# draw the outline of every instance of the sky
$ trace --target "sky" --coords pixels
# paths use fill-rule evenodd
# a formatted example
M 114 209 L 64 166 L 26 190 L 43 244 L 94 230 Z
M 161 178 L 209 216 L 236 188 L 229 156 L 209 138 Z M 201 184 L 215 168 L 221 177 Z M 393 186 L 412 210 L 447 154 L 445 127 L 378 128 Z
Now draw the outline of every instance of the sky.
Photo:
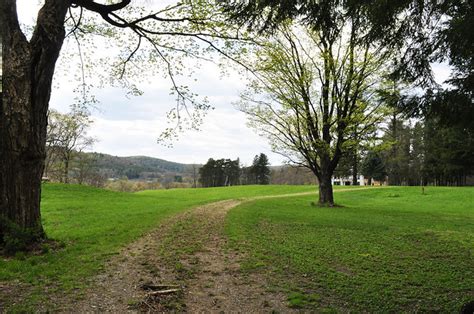
M 255 154 L 266 153 L 272 165 L 278 165 L 284 163 L 284 158 L 272 152 L 266 140 L 260 137 L 251 129 L 246 126 L 246 118 L 244 114 L 235 109 L 232 103 L 239 99 L 239 94 L 246 85 L 234 70 L 229 70 L 227 75 L 222 76 L 221 71 L 215 64 L 205 63 L 193 76 L 196 80 L 193 84 L 191 91 L 209 99 L 209 104 L 215 108 L 205 118 L 200 131 L 187 131 L 179 136 L 171 148 L 157 143 L 158 136 L 167 126 L 166 113 L 175 106 L 175 98 L 169 95 L 171 84 L 169 80 L 154 76 L 151 83 L 145 82 L 139 88 L 145 92 L 141 97 L 126 97 L 126 92 L 118 88 L 107 87 L 93 92 L 99 102 L 97 110 L 92 110 L 93 123 L 88 134 L 98 140 L 91 150 L 118 156 L 132 156 L 143 155 L 183 163 L 204 163 L 210 158 L 239 158 L 243 164 L 250 165 Z M 64 113 L 68 111 L 71 101 L 75 96 L 72 91 L 77 85 L 58 63 L 49 107 Z M 22 23 L 31 25 L 37 13 L 40 1 L 18 0 L 17 5 L 19 18 Z
M 104 87 L 93 92 L 99 103 L 92 113 L 93 123 L 88 134 L 97 140 L 91 150 L 118 156 L 149 156 L 182 163 L 204 163 L 210 158 L 239 158 L 243 164 L 250 165 L 255 154 L 266 153 L 272 165 L 282 164 L 285 160 L 281 155 L 271 152 L 270 146 L 265 139 L 260 137 L 247 127 L 245 115 L 234 108 L 233 103 L 239 99 L 239 93 L 245 88 L 245 80 L 232 69 L 227 69 L 227 75 L 223 76 L 218 66 L 205 62 L 193 75 L 193 80 L 184 80 L 191 85 L 191 91 L 209 99 L 209 104 L 215 108 L 205 118 L 200 131 L 187 131 L 179 136 L 178 140 L 173 142 L 173 147 L 168 147 L 157 143 L 158 136 L 167 126 L 166 114 L 175 104 L 175 98 L 169 94 L 171 84 L 169 80 L 158 76 L 151 77 L 139 85 L 144 94 L 139 97 L 126 97 L 126 92 L 120 88 Z M 71 103 L 76 96 L 72 91 L 78 84 L 72 69 L 77 72 L 79 68 L 69 66 L 69 59 L 58 64 L 50 103 L 50 107 L 64 113 L 68 111 Z M 28 25 L 33 23 L 41 1 L 17 0 L 18 12 L 21 23 Z M 442 82 L 449 77 L 449 68 L 441 63 L 434 66 L 437 81 Z M 193 64 L 187 65 L 194 69 Z

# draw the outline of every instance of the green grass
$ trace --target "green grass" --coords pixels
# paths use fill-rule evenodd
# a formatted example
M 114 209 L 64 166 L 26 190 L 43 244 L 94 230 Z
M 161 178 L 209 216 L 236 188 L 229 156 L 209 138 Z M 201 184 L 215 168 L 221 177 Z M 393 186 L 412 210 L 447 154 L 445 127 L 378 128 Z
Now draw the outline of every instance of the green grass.
M 63 249 L 38 256 L 28 256 L 20 255 L 12 259 L 0 259 L 0 281 L 10 281 L 15 280 L 32 285 L 37 291 L 29 298 L 32 303 L 47 297 L 44 293 L 46 287 L 51 291 L 70 291 L 82 288 L 87 284 L 87 280 L 103 268 L 106 260 L 118 253 L 120 249 L 153 228 L 157 227 L 165 218 L 195 206 L 219 200 L 262 195 L 269 195 L 311 191 L 315 190 L 315 186 L 250 186 L 202 189 L 185 189 L 146 191 L 133 194 L 116 192 L 75 185 L 45 184 L 43 188 L 42 211 L 42 219 L 47 236 L 66 244 Z
M 295 197 L 280 199 L 266 199 L 249 202 L 231 210 L 227 218 L 226 231 L 231 240 L 231 248 L 245 252 L 247 256 L 242 264 L 243 270 L 259 272 L 271 279 L 276 288 L 288 292 L 288 305 L 295 307 L 304 307 L 320 311 L 345 310 L 379 312 L 417 311 L 458 312 L 462 304 L 474 299 L 474 188 L 427 188 L 427 195 L 421 195 L 420 188 L 398 187 L 335 193 L 335 200 L 344 207 L 332 208 L 322 208 L 309 205 L 314 197 Z
M 287 291 L 288 305 L 295 308 L 312 309 L 323 312 L 343 309 L 347 306 L 355 311 L 429 311 L 456 312 L 463 303 L 474 298 L 474 188 L 427 188 L 427 195 L 421 195 L 420 188 L 389 188 L 342 192 L 335 193 L 336 202 L 344 207 L 332 208 L 321 208 L 310 205 L 316 200 L 314 195 L 250 201 L 230 211 L 225 229 L 231 240 L 231 248 L 246 252 L 248 256 L 242 263 L 244 271 L 256 271 L 268 276 L 275 288 Z M 72 293 L 79 296 L 90 279 L 103 269 L 106 261 L 123 247 L 157 226 L 170 216 L 202 204 L 227 199 L 242 199 L 256 196 L 284 194 L 315 191 L 315 186 L 249 186 L 225 188 L 146 191 L 133 194 L 115 192 L 74 185 L 46 184 L 43 188 L 42 216 L 45 229 L 49 237 L 65 244 L 64 248 L 38 256 L 19 255 L 15 258 L 0 260 L 0 282 L 18 282 L 32 286 L 33 292 L 26 301 L 13 310 L 34 310 L 36 304 L 46 301 L 51 293 Z

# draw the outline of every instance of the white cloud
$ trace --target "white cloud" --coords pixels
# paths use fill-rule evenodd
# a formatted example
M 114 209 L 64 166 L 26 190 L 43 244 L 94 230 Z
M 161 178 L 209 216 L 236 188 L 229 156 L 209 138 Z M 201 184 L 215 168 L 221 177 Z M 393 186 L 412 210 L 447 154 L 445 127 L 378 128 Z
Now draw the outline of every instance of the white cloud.
M 238 112 L 231 114 L 215 111 L 210 113 L 201 132 L 191 131 L 183 134 L 179 141 L 175 142 L 173 148 L 168 148 L 156 143 L 160 131 L 165 125 L 165 119 L 161 118 L 156 119 L 112 120 L 96 117 L 94 126 L 89 134 L 99 139 L 99 142 L 95 145 L 94 150 L 120 156 L 145 155 L 185 163 L 205 163 L 208 158 L 240 158 L 242 163 L 250 164 L 255 154 L 263 152 L 268 155 L 272 164 L 279 164 L 283 161 L 280 156 L 271 152 L 269 147 L 265 140 L 258 137 L 249 129 L 245 127 L 245 116 Z
M 159 77 L 150 78 L 151 83 L 144 83 L 139 86 L 146 93 L 141 97 L 125 98 L 125 91 L 110 87 L 95 91 L 96 97 L 101 103 L 98 111 L 93 111 L 94 124 L 89 133 L 100 141 L 94 147 L 95 151 L 121 156 L 144 155 L 185 163 L 204 163 L 209 158 L 236 158 L 240 156 L 242 163 L 250 164 L 254 155 L 263 152 L 268 155 L 272 164 L 281 164 L 284 159 L 279 155 L 271 153 L 268 143 L 245 126 L 245 115 L 233 108 L 232 104 L 246 84 L 234 70 L 229 70 L 226 76 L 221 76 L 221 70 L 214 64 L 205 63 L 199 68 L 195 69 L 196 74 L 191 78 L 178 76 L 179 84 L 189 85 L 192 91 L 202 96 L 207 96 L 211 105 L 216 108 L 205 119 L 201 132 L 189 131 L 182 135 L 179 141 L 174 144 L 174 148 L 167 148 L 156 143 L 159 133 L 167 126 L 165 115 L 174 105 L 174 97 L 169 95 L 170 81 Z M 72 81 L 74 73 L 58 70 L 55 83 L 61 83 L 52 92 L 51 107 L 63 112 L 67 111 L 75 96 L 72 90 L 77 86 L 77 82 Z M 21 23 L 29 24 L 33 22 L 42 1 L 18 0 L 17 3 Z M 449 75 L 449 68 L 445 65 L 435 65 L 435 71 L 438 81 L 444 81 Z M 192 68 L 193 64 L 187 64 Z
M 178 77 L 178 84 L 190 85 L 191 91 L 207 97 L 215 110 L 209 113 L 200 132 L 189 131 L 182 135 L 172 148 L 164 147 L 156 142 L 161 131 L 167 126 L 165 115 L 174 105 L 174 97 L 169 94 L 171 85 L 170 81 L 161 77 L 154 77 L 148 80 L 152 83 L 144 83 L 139 87 L 145 92 L 143 96 L 127 98 L 124 91 L 117 88 L 108 87 L 94 92 L 100 103 L 99 110 L 93 112 L 94 123 L 88 134 L 98 139 L 94 147 L 95 151 L 121 156 L 144 155 L 185 163 L 204 163 L 209 158 L 240 158 L 243 163 L 250 164 L 254 155 L 263 152 L 267 154 L 273 164 L 279 164 L 283 161 L 279 155 L 271 153 L 268 143 L 245 126 L 245 116 L 233 108 L 232 102 L 238 99 L 238 93 L 245 85 L 236 72 L 231 70 L 223 77 L 217 64 L 203 63 L 200 68 L 195 68 L 195 75 L 191 77 Z M 74 73 L 69 69 L 57 69 L 50 106 L 62 112 L 66 112 L 76 96 L 72 91 L 79 84 L 74 79 Z M 33 24 L 42 1 L 18 0 L 17 3 L 20 20 L 23 24 Z M 78 62 L 66 60 L 66 66 Z M 194 64 L 188 64 L 192 69 Z

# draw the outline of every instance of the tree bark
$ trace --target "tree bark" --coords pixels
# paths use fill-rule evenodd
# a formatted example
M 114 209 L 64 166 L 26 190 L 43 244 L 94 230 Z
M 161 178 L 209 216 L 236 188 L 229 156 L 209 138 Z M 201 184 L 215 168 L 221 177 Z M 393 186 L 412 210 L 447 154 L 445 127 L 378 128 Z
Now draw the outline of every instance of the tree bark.
M 358 157 L 357 155 L 358 153 L 356 148 L 353 153 L 352 160 L 353 163 L 352 168 L 352 185 L 360 185 L 360 183 L 358 181 Z
M 334 206 L 333 189 L 331 181 L 331 176 L 326 175 L 321 177 L 319 180 L 319 205 L 322 206 L 330 206 L 330 207 Z
M 70 158 L 68 157 L 67 157 L 64 162 L 64 183 L 68 184 L 69 182 L 69 162 Z
M 23 34 L 18 23 L 15 0 L 2 0 L 0 7 L 0 23 L 3 48 L 3 92 L 0 113 L 0 216 L 3 226 L 0 230 L 0 243 L 11 229 L 5 227 L 14 225 L 21 230 L 35 233 L 37 239 L 44 236 L 40 215 L 41 181 L 45 163 L 45 154 L 47 114 L 55 65 L 65 36 L 64 20 L 70 1 L 47 0 L 38 14 L 37 24 L 30 42 Z
M 321 161 L 320 172 L 315 174 L 317 175 L 319 182 L 319 206 L 326 206 L 333 207 L 334 205 L 333 189 L 331 180 L 333 173 L 335 167 L 332 167 L 330 156 L 326 155 L 321 157 Z

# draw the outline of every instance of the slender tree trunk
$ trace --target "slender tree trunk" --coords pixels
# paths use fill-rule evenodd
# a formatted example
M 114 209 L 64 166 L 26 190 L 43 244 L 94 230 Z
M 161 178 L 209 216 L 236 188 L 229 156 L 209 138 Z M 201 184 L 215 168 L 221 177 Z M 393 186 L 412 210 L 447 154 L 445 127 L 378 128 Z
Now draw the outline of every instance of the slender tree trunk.
M 193 164 L 193 188 L 196 188 L 197 186 L 197 180 L 196 165 Z
M 0 244 L 10 229 L 5 226 L 14 225 L 24 231 L 32 232 L 35 236 L 33 241 L 44 236 L 40 216 L 41 180 L 45 162 L 45 153 L 47 118 L 47 113 L 55 64 L 65 35 L 63 23 L 70 1 L 50 0 L 46 1 L 38 16 L 38 24 L 29 43 L 19 27 L 16 10 L 16 0 L 1 0 L 0 5 L 0 33 L 2 37 L 3 49 L 3 92 L 0 110 L 0 224 L 0 228 Z
M 353 158 L 352 175 L 352 185 L 359 185 L 358 178 L 358 158 L 357 153 L 358 155 L 357 149 L 356 149 L 353 154 Z
M 64 162 L 64 183 L 68 184 L 69 182 L 69 158 L 66 158 Z

